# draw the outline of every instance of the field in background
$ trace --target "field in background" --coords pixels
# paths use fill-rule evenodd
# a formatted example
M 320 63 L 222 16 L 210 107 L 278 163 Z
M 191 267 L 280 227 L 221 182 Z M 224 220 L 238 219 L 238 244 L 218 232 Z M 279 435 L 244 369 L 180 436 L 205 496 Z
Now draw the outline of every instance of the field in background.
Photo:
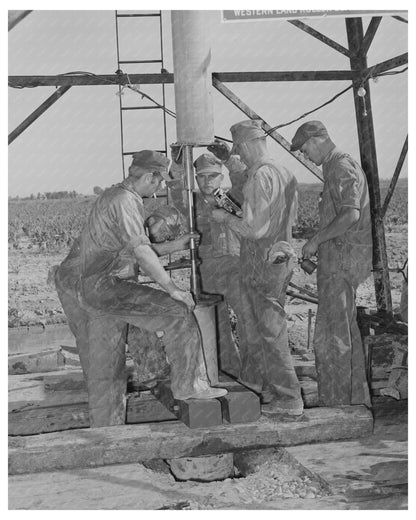
M 8 238 L 9 246 L 16 249 L 23 243 L 27 243 L 35 249 L 52 252 L 57 252 L 69 247 L 74 239 L 79 234 L 96 196 L 83 196 L 73 199 L 9 201 L 9 215 Z M 299 184 L 299 202 L 298 221 L 295 236 L 300 237 L 309 233 L 318 226 L 318 213 L 317 206 L 322 184 Z M 408 194 L 407 179 L 403 179 L 398 183 L 385 219 L 386 231 L 392 231 L 393 227 L 406 225 L 408 221 Z M 149 212 L 160 203 L 164 203 L 165 199 L 148 199 L 145 204 Z M 383 199 L 388 187 L 388 183 L 384 181 L 382 185 L 382 195 Z
M 52 267 L 62 261 L 74 239 L 79 233 L 96 196 L 81 197 L 74 199 L 9 201 L 9 254 L 8 261 L 9 283 L 8 306 L 8 327 L 15 327 L 24 325 L 61 323 L 67 321 L 55 291 Z M 386 235 L 389 266 L 394 268 L 402 266 L 408 255 L 407 238 L 407 183 L 404 179 L 399 184 L 391 202 L 386 221 Z M 316 185 L 300 185 L 299 194 L 299 218 L 294 246 L 299 256 L 306 238 L 318 224 L 317 203 L 322 185 Z M 305 330 L 309 307 L 315 313 L 315 306 L 296 299 L 289 299 L 286 306 L 291 343 L 295 345 L 303 344 L 307 335 Z M 358 304 L 373 308 L 375 304 L 373 283 L 370 277 L 359 289 Z M 313 291 L 316 290 L 316 277 L 307 275 L 296 267 L 292 281 Z M 399 272 L 390 274 L 394 306 L 399 304 L 402 276 Z M 185 287 L 189 280 L 189 272 L 182 270 L 173 272 L 175 281 Z M 145 203 L 149 213 L 166 199 L 147 199 Z M 383 183 L 383 192 L 387 191 L 388 183 Z

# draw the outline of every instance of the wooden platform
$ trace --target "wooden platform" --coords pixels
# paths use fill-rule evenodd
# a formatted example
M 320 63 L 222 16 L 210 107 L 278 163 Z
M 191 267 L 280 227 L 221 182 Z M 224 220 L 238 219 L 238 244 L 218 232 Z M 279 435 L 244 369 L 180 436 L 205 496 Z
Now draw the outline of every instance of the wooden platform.
M 234 451 L 275 446 L 288 446 L 325 441 L 356 438 L 370 435 L 373 427 L 373 418 L 371 412 L 364 406 L 337 408 L 319 408 L 307 410 L 301 418 L 292 422 L 273 422 L 262 417 L 258 422 L 245 425 L 224 425 L 209 429 L 192 430 L 178 422 L 138 425 L 128 425 L 90 429 L 74 430 L 33 436 L 9 438 L 9 474 L 15 474 L 75 468 L 82 468 L 114 464 L 138 462 L 160 458 L 164 459 L 215 454 Z

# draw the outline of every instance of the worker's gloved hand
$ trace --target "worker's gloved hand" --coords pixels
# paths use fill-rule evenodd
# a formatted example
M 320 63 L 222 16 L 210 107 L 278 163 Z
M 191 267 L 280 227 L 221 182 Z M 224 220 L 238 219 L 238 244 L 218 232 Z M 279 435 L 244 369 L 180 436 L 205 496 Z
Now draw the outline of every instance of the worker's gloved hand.
M 192 237 L 195 241 L 195 245 L 198 246 L 199 244 L 200 239 L 200 235 L 197 233 L 187 233 L 182 236 L 176 239 L 177 245 L 178 243 L 178 248 L 183 249 L 189 249 L 190 247 L 190 241 Z
M 187 307 L 189 312 L 192 312 L 195 306 L 195 302 L 190 292 L 183 291 L 178 288 L 168 293 L 175 300 L 184 303 Z
M 227 161 L 230 157 L 230 149 L 228 145 L 223 141 L 221 141 L 217 139 L 215 139 L 214 143 L 211 145 L 207 146 L 208 151 L 212 153 L 219 159 L 222 161 Z

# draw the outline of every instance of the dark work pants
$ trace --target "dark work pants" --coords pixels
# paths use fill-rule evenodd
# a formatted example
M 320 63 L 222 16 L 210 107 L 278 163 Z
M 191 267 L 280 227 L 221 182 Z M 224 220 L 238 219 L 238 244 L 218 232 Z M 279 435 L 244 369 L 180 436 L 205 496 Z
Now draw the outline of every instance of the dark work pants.
M 314 339 L 314 345 L 318 383 L 319 403 L 323 406 L 362 404 L 372 406 L 366 376 L 364 352 L 360 332 L 357 324 L 355 303 L 356 285 L 353 280 L 353 275 L 347 271 L 341 271 L 326 274 L 325 266 L 319 266 L 318 277 L 317 281 L 319 302 L 316 321 Z

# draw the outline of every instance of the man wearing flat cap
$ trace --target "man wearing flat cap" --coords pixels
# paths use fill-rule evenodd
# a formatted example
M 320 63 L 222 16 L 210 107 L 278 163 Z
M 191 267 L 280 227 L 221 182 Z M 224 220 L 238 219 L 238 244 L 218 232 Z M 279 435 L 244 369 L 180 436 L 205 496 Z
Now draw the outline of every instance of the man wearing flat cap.
M 239 270 L 240 237 L 236 232 L 224 224 L 213 221 L 211 217 L 214 209 L 219 207 L 213 193 L 221 186 L 224 179 L 222 168 L 222 162 L 211 153 L 204 153 L 197 158 L 194 163 L 196 178 L 199 189 L 195 197 L 195 205 L 196 227 L 200 237 L 198 252 L 200 260 L 201 288 L 204 293 L 219 294 L 224 295 L 224 301 L 217 304 L 217 337 L 219 360 L 219 368 L 223 371 L 238 377 L 240 373 L 241 364 L 239 352 L 233 337 L 228 306 L 232 308 L 237 319 L 236 329 L 239 338 L 242 333 L 241 327 L 240 306 Z M 184 189 L 184 171 L 181 170 L 176 182 L 170 184 L 173 204 L 185 215 L 187 210 Z M 242 204 L 242 192 L 239 184 L 237 188 L 233 186 L 227 194 L 238 203 Z M 176 168 L 181 169 L 180 157 L 176 163 Z
M 267 150 L 266 137 L 259 120 L 246 120 L 231 126 L 233 142 L 232 154 L 237 154 L 246 167 L 240 174 L 248 176 L 243 190 L 244 198 L 242 220 L 221 210 L 214 210 L 213 217 L 216 221 L 225 223 L 241 235 L 240 273 L 241 309 L 243 334 L 240 340 L 240 351 L 242 359 L 241 382 L 262 396 L 262 412 L 266 415 L 302 415 L 303 409 L 300 387 L 289 350 L 286 317 L 284 306 L 286 289 L 291 277 L 294 264 L 294 255 L 290 245 L 292 229 L 297 211 L 297 183 L 293 175 L 273 159 Z M 231 168 L 229 154 L 223 144 L 218 143 L 209 148 L 225 161 L 226 166 Z M 278 257 L 280 263 L 274 263 Z
M 319 121 L 309 121 L 299 127 L 292 141 L 291 151 L 299 151 L 318 166 L 322 166 L 324 185 L 319 204 L 320 229 L 303 247 L 303 258 L 318 256 L 317 280 L 319 300 L 314 339 L 314 344 L 318 383 L 319 403 L 324 406 L 359 404 L 372 406 L 366 377 L 364 351 L 356 318 L 355 296 L 358 286 L 370 275 L 372 267 L 372 249 L 371 222 L 368 189 L 365 174 L 357 162 L 348 154 L 337 148 L 330 138 L 324 125 Z
M 155 151 L 144 150 L 134 154 L 128 177 L 122 182 L 107 189 L 97 198 L 81 234 L 70 253 L 58 269 L 56 279 L 63 306 L 76 337 L 88 390 L 90 426 L 95 427 L 125 423 L 125 340 L 126 325 L 130 324 L 150 332 L 164 331 L 163 342 L 170 365 L 172 394 L 177 399 L 199 398 L 204 399 L 223 396 L 227 391 L 209 386 L 201 345 L 200 333 L 192 312 L 194 304 L 191 294 L 176 286 L 160 263 L 157 253 L 169 252 L 162 246 L 152 245 L 145 232 L 143 197 L 154 195 L 162 181 L 170 178 L 167 171 L 169 162 L 165 156 Z M 159 285 L 163 291 L 138 283 L 136 277 L 139 269 Z M 178 248 L 183 249 L 183 240 Z

